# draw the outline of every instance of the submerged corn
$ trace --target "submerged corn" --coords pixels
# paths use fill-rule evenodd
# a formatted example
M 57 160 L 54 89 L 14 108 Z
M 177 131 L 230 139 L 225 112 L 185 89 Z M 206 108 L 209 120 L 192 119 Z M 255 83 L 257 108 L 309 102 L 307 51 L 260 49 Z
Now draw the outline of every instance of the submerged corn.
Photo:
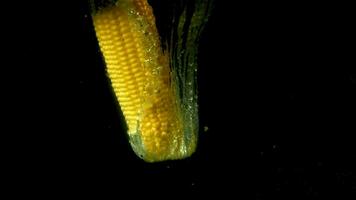
M 191 155 L 195 150 L 197 139 L 197 129 L 192 130 L 185 125 L 184 114 L 175 87 L 175 81 L 170 70 L 169 56 L 164 53 L 161 48 L 159 36 L 156 28 L 154 15 L 150 6 L 146 0 L 120 0 L 116 4 L 104 7 L 93 14 L 93 19 L 98 41 L 106 63 L 107 71 L 108 75 L 124 116 L 127 125 L 130 142 L 136 154 L 146 161 L 151 162 L 175 159 L 180 159 Z

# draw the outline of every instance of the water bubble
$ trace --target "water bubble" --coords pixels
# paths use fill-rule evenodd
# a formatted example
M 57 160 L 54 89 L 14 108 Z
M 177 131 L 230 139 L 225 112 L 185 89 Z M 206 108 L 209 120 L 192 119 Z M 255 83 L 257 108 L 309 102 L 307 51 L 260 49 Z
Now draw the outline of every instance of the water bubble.
M 207 132 L 209 130 L 208 126 L 204 126 L 204 132 Z

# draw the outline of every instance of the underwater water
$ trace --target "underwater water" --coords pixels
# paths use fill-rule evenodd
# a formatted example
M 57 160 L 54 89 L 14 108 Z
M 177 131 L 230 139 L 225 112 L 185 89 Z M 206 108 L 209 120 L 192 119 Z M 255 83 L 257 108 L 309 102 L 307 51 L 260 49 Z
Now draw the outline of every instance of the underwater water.
M 61 196 L 92 197 L 96 195 L 102 199 L 106 195 L 116 198 L 139 196 L 165 198 L 182 196 L 199 198 L 216 195 L 223 198 L 252 199 L 355 199 L 355 146 L 353 140 L 355 116 L 356 84 L 354 70 L 344 69 L 353 66 L 353 54 L 350 50 L 353 41 L 352 16 L 353 11 L 344 10 L 326 2 L 313 5 L 309 3 L 244 2 L 215 0 L 208 19 L 200 35 L 198 45 L 187 45 L 198 49 L 192 54 L 183 53 L 182 60 L 175 60 L 170 67 L 177 67 L 176 77 L 198 75 L 192 79 L 193 101 L 197 100 L 199 125 L 197 147 L 191 156 L 181 160 L 147 163 L 135 154 L 130 144 L 124 117 L 111 84 L 97 37 L 88 1 L 83 1 L 12 2 L 17 5 L 3 7 L 11 11 L 16 8 L 12 14 L 4 16 L 5 52 L 14 54 L 1 69 L 2 86 L 13 86 L 2 99 L 10 99 L 13 104 L 3 103 L 10 112 L 5 114 L 5 119 L 14 119 L 14 124 L 2 123 L 10 128 L 1 134 L 14 136 L 14 142 L 3 151 L 12 159 L 3 161 L 4 166 L 10 165 L 12 170 L 4 170 L 4 174 L 11 178 L 3 185 L 13 188 L 10 195 Z M 188 14 L 194 9 L 189 4 L 190 0 L 148 0 L 153 9 L 162 48 L 178 58 L 185 42 L 170 42 L 172 37 L 172 14 L 177 9 L 180 17 L 186 2 Z M 196 70 L 183 75 L 178 66 L 190 66 L 186 60 L 197 62 Z M 183 94 L 190 95 L 189 90 L 176 92 L 180 100 L 192 101 Z M 178 34 L 173 36 L 173 40 L 180 40 Z M 189 30 L 188 25 L 183 25 L 183 29 Z M 188 57 L 196 53 L 196 59 Z M 10 140 L 4 139 L 5 145 Z
M 253 3 L 228 3 L 224 1 L 214 1 L 210 16 L 201 35 L 196 51 L 188 54 L 180 52 L 184 43 L 179 42 L 184 35 L 174 34 L 172 40 L 172 28 L 182 27 L 187 30 L 189 25 L 172 24 L 174 10 L 178 8 L 180 14 L 188 1 L 167 1 L 151 0 L 152 5 L 163 48 L 177 57 L 183 55 L 183 59 L 173 59 L 172 67 L 179 67 L 173 72 L 180 73 L 179 66 L 189 66 L 189 62 L 182 64 L 186 59 L 196 64 L 197 71 L 184 71 L 186 76 L 198 77 L 187 79 L 193 81 L 190 88 L 188 84 L 179 89 L 188 89 L 185 95 L 190 95 L 189 91 L 193 91 L 193 101 L 198 96 L 199 137 L 196 152 L 188 159 L 148 164 L 136 157 L 127 141 L 125 128 L 118 121 L 122 120 L 113 99 L 102 63 L 92 67 L 92 75 L 88 75 L 97 85 L 88 88 L 86 94 L 92 97 L 91 92 L 98 94 L 93 107 L 87 106 L 88 109 L 97 109 L 91 122 L 94 127 L 90 141 L 98 146 L 89 148 L 91 153 L 86 153 L 86 162 L 94 164 L 99 169 L 94 172 L 96 180 L 107 181 L 113 193 L 118 188 L 158 189 L 185 194 L 211 194 L 230 195 L 244 199 L 246 194 L 253 199 L 305 197 L 313 198 L 326 196 L 328 189 L 339 193 L 344 190 L 350 195 L 352 190 L 343 188 L 339 175 L 350 172 L 350 160 L 355 157 L 347 149 L 353 149 L 341 138 L 349 136 L 339 127 L 347 121 L 334 120 L 337 113 L 342 114 L 334 102 L 345 102 L 348 106 L 352 98 L 347 96 L 348 91 L 352 91 L 347 78 L 323 71 L 318 67 L 337 63 L 337 54 L 330 56 L 328 46 L 324 42 L 328 37 L 323 30 L 329 26 L 327 20 L 319 22 L 319 15 L 311 8 L 294 7 L 288 4 L 281 10 L 277 5 Z M 100 53 L 93 31 L 89 36 L 96 52 L 92 53 L 100 63 Z M 340 133 L 342 137 L 327 136 L 330 130 Z M 344 143 L 345 147 L 336 149 L 328 146 L 339 143 Z M 347 182 L 353 180 L 353 175 L 345 175 L 341 179 Z M 185 91 L 181 91 L 180 99 L 188 101 L 191 99 L 182 96 Z M 91 30 L 91 20 L 86 27 Z M 324 61 L 328 56 L 332 60 Z M 188 6 L 188 11 L 194 9 Z M 328 105 L 335 105 L 327 109 Z

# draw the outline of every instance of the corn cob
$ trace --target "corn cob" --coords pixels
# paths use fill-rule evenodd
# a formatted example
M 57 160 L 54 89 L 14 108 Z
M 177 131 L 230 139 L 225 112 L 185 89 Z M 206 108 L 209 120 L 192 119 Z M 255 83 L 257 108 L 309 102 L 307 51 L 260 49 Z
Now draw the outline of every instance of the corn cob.
M 197 133 L 192 133 L 185 127 L 183 112 L 181 108 L 175 85 L 176 78 L 173 78 L 170 69 L 169 56 L 162 51 L 153 13 L 152 9 L 146 0 L 119 0 L 116 4 L 102 8 L 93 14 L 93 21 L 100 48 L 106 63 L 107 71 L 109 77 L 114 91 L 124 115 L 128 130 L 129 139 L 135 153 L 147 162 L 152 162 L 176 159 L 181 159 L 189 156 L 194 152 L 196 145 L 196 137 Z

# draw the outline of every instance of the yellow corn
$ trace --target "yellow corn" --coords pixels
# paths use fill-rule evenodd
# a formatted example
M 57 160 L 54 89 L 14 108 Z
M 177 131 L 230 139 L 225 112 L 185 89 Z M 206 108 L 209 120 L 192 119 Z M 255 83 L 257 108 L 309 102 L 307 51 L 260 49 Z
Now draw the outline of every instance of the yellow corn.
M 187 141 L 184 135 L 184 126 L 182 118 L 182 114 L 173 85 L 170 70 L 168 56 L 163 53 L 155 23 L 155 19 L 151 8 L 146 0 L 120 0 L 117 4 L 101 9 L 93 15 L 94 24 L 98 41 L 106 63 L 108 75 L 126 121 L 130 142 L 136 154 L 146 161 L 151 162 L 175 159 L 180 159 L 191 155 L 195 149 L 196 141 Z

